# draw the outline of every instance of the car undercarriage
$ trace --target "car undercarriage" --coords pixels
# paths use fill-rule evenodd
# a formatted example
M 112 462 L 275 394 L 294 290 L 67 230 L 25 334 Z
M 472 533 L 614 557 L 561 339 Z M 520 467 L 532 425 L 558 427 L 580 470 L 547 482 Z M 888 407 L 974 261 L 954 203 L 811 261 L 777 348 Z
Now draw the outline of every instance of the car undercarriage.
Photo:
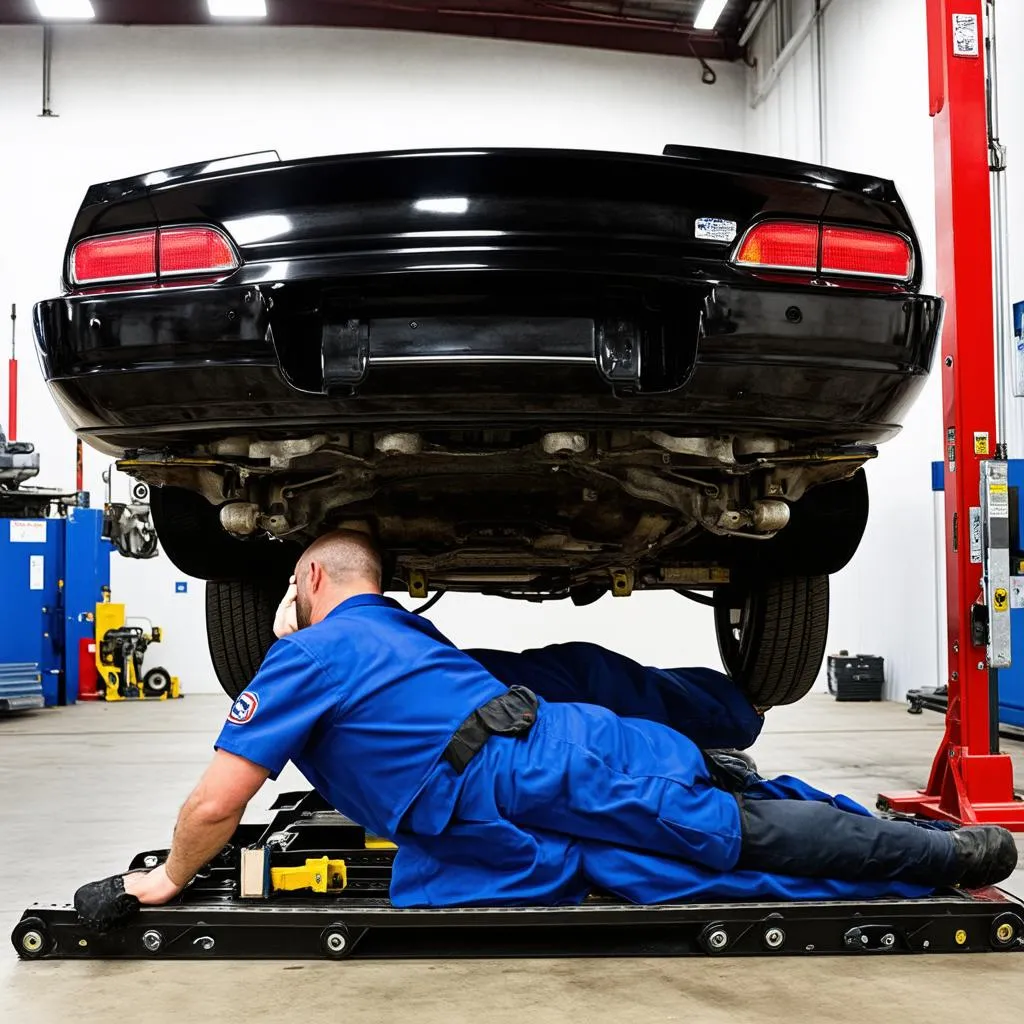
M 279 441 L 234 437 L 211 443 L 184 457 L 156 454 L 125 459 L 119 465 L 154 486 L 187 489 L 216 507 L 219 527 L 230 538 L 273 538 L 305 545 L 327 527 L 368 527 L 391 557 L 395 578 L 415 595 L 427 587 L 492 591 L 506 596 L 565 597 L 586 586 L 625 595 L 635 588 L 704 586 L 728 582 L 732 566 L 750 560 L 749 546 L 768 542 L 791 529 L 791 510 L 816 488 L 849 480 L 875 452 L 871 447 L 844 446 L 808 448 L 774 439 L 732 436 L 680 438 L 661 431 L 440 431 L 337 432 Z M 213 579 L 226 573 L 214 558 L 197 574 Z

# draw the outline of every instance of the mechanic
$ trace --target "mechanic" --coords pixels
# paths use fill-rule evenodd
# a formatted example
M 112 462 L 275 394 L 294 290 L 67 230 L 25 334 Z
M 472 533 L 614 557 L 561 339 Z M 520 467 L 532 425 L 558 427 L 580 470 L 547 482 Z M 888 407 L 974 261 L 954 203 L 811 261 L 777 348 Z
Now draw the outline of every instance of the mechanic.
M 764 780 L 735 760 L 704 755 L 702 747 L 749 745 L 760 729 L 760 717 L 727 678 L 710 670 L 650 670 L 592 645 L 572 644 L 519 655 L 457 650 L 430 622 L 381 595 L 381 561 L 366 535 L 339 531 L 318 539 L 303 554 L 274 626 L 279 637 L 247 690 L 232 705 L 209 767 L 180 812 L 167 862 L 148 872 L 115 876 L 79 889 L 75 904 L 83 920 L 101 929 L 121 923 L 141 905 L 168 902 L 230 839 L 250 799 L 291 760 L 329 803 L 373 832 L 398 842 L 390 893 L 395 906 L 577 903 L 595 888 L 641 904 L 688 899 L 804 899 L 923 895 L 948 883 L 977 887 L 1001 880 L 1011 873 L 1018 857 L 1011 833 L 991 825 L 951 831 L 877 818 L 845 797 L 832 798 L 791 777 Z

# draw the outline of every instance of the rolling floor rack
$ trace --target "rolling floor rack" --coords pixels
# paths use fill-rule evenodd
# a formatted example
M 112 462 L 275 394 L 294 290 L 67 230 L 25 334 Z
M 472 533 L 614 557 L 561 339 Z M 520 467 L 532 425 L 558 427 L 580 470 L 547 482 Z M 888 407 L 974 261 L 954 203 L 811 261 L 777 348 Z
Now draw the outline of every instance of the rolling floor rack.
M 354 959 L 486 957 L 877 954 L 1024 951 L 1024 904 L 996 888 L 974 893 L 954 891 L 919 900 L 689 904 L 639 907 L 596 897 L 577 907 L 396 910 L 386 899 L 394 848 L 328 808 L 315 793 L 290 793 L 279 797 L 271 825 L 241 825 L 230 844 L 171 905 L 143 909 L 127 926 L 101 935 L 83 928 L 72 906 L 34 906 L 26 911 L 11 937 L 21 958 L 288 959 Z M 166 850 L 138 854 L 130 868 L 153 868 L 165 858 Z

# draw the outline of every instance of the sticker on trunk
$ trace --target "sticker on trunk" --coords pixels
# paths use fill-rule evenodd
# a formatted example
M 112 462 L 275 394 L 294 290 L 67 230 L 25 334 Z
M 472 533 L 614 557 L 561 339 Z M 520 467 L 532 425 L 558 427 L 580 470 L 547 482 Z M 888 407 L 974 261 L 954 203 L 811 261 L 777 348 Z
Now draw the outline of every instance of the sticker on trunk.
M 731 220 L 711 217 L 703 217 L 697 219 L 695 223 L 695 235 L 697 239 L 731 243 L 737 237 L 738 229 L 737 223 Z

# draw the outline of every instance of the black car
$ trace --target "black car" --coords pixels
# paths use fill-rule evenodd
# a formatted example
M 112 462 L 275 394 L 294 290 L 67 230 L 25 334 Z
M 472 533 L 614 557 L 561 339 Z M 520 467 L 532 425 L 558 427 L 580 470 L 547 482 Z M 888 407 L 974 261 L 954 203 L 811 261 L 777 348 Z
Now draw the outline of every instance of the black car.
M 153 516 L 166 553 L 183 572 L 206 579 L 210 645 L 221 681 L 230 693 L 245 686 L 269 644 L 272 613 L 300 547 L 327 529 L 348 524 L 371 529 L 386 553 L 388 586 L 419 596 L 455 589 L 529 600 L 568 598 L 579 604 L 640 589 L 665 589 L 713 605 L 725 666 L 762 705 L 796 700 L 809 688 L 821 664 L 828 617 L 828 577 L 850 561 L 869 512 L 863 465 L 891 435 L 926 380 L 939 332 L 942 301 L 920 294 L 921 252 L 907 212 L 891 181 L 746 154 L 669 146 L 661 157 L 580 151 L 500 150 L 406 152 L 281 161 L 272 153 L 175 168 L 91 187 L 74 224 L 63 270 L 64 295 L 36 306 L 36 330 L 45 376 L 62 413 L 79 435 L 152 487 Z

